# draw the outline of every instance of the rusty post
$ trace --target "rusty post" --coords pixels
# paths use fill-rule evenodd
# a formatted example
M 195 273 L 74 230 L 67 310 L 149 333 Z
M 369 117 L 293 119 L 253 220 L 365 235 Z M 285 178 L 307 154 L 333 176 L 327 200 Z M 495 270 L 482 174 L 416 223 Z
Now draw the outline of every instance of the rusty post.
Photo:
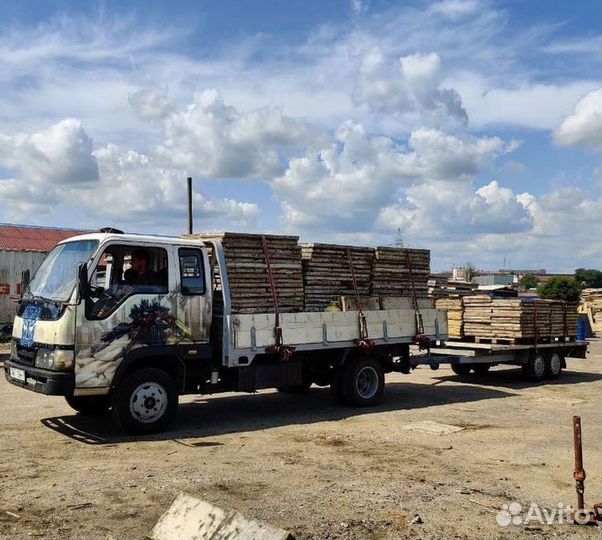
M 583 466 L 582 443 L 581 420 L 579 416 L 573 416 L 574 440 L 575 466 L 574 476 L 576 483 L 577 499 L 578 501 L 577 510 L 583 510 L 585 506 L 584 499 L 584 483 L 586 476 Z

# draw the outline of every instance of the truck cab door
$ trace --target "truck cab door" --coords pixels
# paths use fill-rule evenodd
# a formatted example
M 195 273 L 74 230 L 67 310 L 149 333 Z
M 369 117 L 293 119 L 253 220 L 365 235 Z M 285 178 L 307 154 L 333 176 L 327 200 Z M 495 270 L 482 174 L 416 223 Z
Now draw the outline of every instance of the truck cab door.
M 209 342 L 212 316 L 212 295 L 208 258 L 206 250 L 195 247 L 178 247 L 175 259 L 177 266 L 175 271 L 178 281 L 178 307 L 177 316 L 179 324 L 184 325 L 191 335 L 194 342 Z
M 115 242 L 105 245 L 90 267 L 89 292 L 77 308 L 75 335 L 75 372 L 76 390 L 87 388 L 108 388 L 121 361 L 133 350 L 142 347 L 164 347 L 189 338 L 177 324 L 175 295 L 176 279 L 171 270 L 174 265 L 171 246 Z M 132 263 L 141 258 L 146 259 L 144 268 Z

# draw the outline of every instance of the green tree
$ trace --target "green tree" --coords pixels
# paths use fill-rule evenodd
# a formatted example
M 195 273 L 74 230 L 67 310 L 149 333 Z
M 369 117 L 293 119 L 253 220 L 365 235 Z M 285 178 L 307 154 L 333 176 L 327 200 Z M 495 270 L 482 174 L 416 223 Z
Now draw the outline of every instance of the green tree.
M 569 302 L 575 302 L 579 300 L 581 292 L 581 287 L 574 278 L 559 277 L 561 276 L 552 278 L 538 287 L 538 295 L 542 298 L 546 299 L 561 300 Z
M 538 281 L 535 275 L 530 273 L 528 273 L 523 275 L 519 282 L 522 287 L 523 287 L 527 290 L 537 288 L 538 284 Z
M 584 288 L 602 288 L 602 271 L 592 269 L 578 268 L 575 272 L 575 280 Z

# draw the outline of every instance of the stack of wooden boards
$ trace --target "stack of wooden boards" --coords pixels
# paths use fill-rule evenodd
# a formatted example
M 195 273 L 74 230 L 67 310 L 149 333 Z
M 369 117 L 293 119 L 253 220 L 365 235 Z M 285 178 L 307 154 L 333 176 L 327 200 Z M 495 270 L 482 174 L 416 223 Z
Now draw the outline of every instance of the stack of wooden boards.
M 422 249 L 408 249 L 388 247 L 377 247 L 374 251 L 374 258 L 372 266 L 372 284 L 371 295 L 376 296 L 391 296 L 414 295 L 418 298 L 426 298 L 428 293 L 428 282 L 430 271 L 430 251 Z
M 452 339 L 458 339 L 462 338 L 464 334 L 463 327 L 463 305 L 462 298 L 438 298 L 435 303 L 435 308 L 447 311 L 448 321 L 448 336 Z
M 487 340 L 532 341 L 536 338 L 542 340 L 570 337 L 575 337 L 577 317 L 576 305 L 562 302 L 537 299 L 509 298 L 492 298 L 486 295 L 477 295 L 456 299 L 439 299 L 436 303 L 436 308 L 448 310 L 449 330 L 449 338 L 470 338 Z
M 355 294 L 351 269 L 350 258 L 352 262 L 358 292 L 361 297 L 370 295 L 372 272 L 373 248 L 343 246 L 328 244 L 312 243 L 314 244 L 301 244 L 301 249 L 303 265 L 303 280 L 305 296 L 305 311 L 322 311 L 328 306 L 331 300 L 343 296 L 351 296 Z
M 222 232 L 190 235 L 186 237 L 204 240 L 219 240 L 223 247 L 230 289 L 233 313 L 253 313 L 274 311 L 266 260 L 261 235 L 241 233 Z M 301 259 L 301 249 L 298 244 L 298 237 L 294 236 L 264 235 L 266 239 L 274 282 L 276 287 L 279 307 L 282 312 L 303 311 L 304 295 Z M 216 290 L 221 290 L 218 272 L 214 272 Z
M 444 277 L 430 275 L 428 281 L 428 293 L 430 297 L 435 298 L 459 297 L 473 295 L 477 294 L 478 284 L 470 282 L 451 281 Z
M 412 284 L 417 298 L 426 298 L 430 268 L 430 254 L 429 250 L 381 247 L 375 248 L 316 243 L 310 244 L 299 244 L 296 236 L 265 235 L 267 242 L 279 307 L 282 312 L 311 311 L 323 311 L 334 300 L 339 301 L 342 296 L 355 302 L 354 274 L 358 293 L 362 299 L 363 309 L 373 309 L 375 305 L 388 310 L 396 299 L 413 297 Z M 233 313 L 257 313 L 274 311 L 266 260 L 261 235 L 229 232 L 186 235 L 186 238 L 220 241 L 223 247 L 230 288 Z M 214 272 L 215 288 L 220 291 L 219 272 Z

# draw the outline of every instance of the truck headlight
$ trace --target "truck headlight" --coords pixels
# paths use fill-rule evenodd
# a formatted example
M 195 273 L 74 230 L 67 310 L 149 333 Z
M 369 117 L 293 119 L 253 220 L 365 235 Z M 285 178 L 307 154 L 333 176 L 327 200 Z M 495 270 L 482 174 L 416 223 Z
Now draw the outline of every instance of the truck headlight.
M 36 355 L 35 366 L 43 369 L 58 370 L 64 370 L 73 367 L 74 359 L 74 351 L 70 350 L 52 349 L 48 349 L 40 348 Z

